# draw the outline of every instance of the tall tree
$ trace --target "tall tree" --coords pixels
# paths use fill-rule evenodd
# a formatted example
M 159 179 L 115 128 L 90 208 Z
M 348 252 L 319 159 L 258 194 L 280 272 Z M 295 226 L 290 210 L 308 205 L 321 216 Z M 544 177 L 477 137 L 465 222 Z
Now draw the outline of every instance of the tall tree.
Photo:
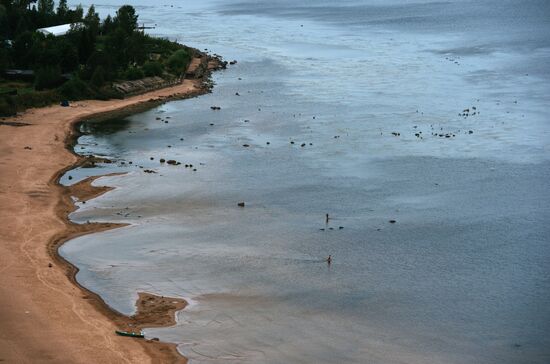
M 23 68 L 29 66 L 29 55 L 32 48 L 34 44 L 33 33 L 29 31 L 24 31 L 18 35 L 14 40 L 13 45 L 13 60 L 17 68 L 18 66 Z
M 96 38 L 94 34 L 92 34 L 91 30 L 87 28 L 82 28 L 84 29 L 79 30 L 80 37 L 78 43 L 78 52 L 80 63 L 84 64 L 95 50 L 95 42 Z
M 16 36 L 27 31 L 31 29 L 32 27 L 29 23 L 28 19 L 27 18 L 29 17 L 22 16 L 18 18 L 18 21 L 15 30 L 15 36 Z
M 112 64 L 115 69 L 122 68 L 126 68 L 128 64 L 129 60 L 127 56 L 126 49 L 126 42 L 128 37 L 124 31 L 120 28 L 116 28 L 106 39 L 105 45 L 105 49 L 109 55 L 112 59 Z
M 75 9 L 73 10 L 69 10 L 67 13 L 67 17 L 66 21 L 72 23 L 74 23 L 81 22 L 83 17 L 83 9 L 81 5 L 77 5 Z
M 60 0 L 56 11 L 58 18 L 61 22 L 64 22 L 68 13 L 69 9 L 68 5 L 67 4 L 67 0 Z
M 13 3 L 14 6 L 19 8 L 22 9 L 28 9 L 30 6 L 30 4 L 35 3 L 38 1 L 36 0 L 14 0 Z
M 54 13 L 54 5 L 55 5 L 53 0 L 38 0 L 38 11 L 40 14 L 49 15 L 53 15 Z
M 10 32 L 9 25 L 8 11 L 4 5 L 0 4 L 0 40 L 4 40 L 4 39 L 8 38 Z
M 129 5 L 125 5 L 118 9 L 115 22 L 119 28 L 120 28 L 128 35 L 134 32 L 137 27 L 137 22 L 138 16 L 135 11 L 133 7 Z
M 74 44 L 66 37 L 60 37 L 56 39 L 55 48 L 55 53 L 62 55 L 60 60 L 61 72 L 72 72 L 78 67 L 79 63 L 79 57 L 78 50 Z
M 84 18 L 84 22 L 94 36 L 98 34 L 99 30 L 100 23 L 100 19 L 98 14 L 95 10 L 95 9 L 94 5 L 91 5 L 85 17 Z
M 104 20 L 103 22 L 101 31 L 103 35 L 110 33 L 114 28 L 114 23 L 112 18 L 109 14 Z

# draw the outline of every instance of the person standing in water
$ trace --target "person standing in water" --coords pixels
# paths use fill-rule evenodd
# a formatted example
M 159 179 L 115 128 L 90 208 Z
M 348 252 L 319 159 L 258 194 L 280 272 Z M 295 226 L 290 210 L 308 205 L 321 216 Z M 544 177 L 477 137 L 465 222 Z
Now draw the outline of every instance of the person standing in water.
M 329 255 L 326 259 L 327 264 L 330 265 L 331 265 L 331 261 L 332 261 L 331 255 Z

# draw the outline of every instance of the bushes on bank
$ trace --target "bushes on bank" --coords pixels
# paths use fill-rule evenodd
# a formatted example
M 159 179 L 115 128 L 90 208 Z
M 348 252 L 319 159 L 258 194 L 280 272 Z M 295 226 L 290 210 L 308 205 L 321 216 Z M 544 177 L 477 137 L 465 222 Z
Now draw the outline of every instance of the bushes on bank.
M 96 99 L 102 100 L 115 99 L 120 99 L 124 96 L 109 86 L 103 86 L 105 87 L 97 86 L 91 87 L 83 80 L 77 77 L 74 77 L 61 86 L 58 90 L 60 95 L 65 99 L 71 100 Z M 100 70 L 97 77 L 99 79 Z
M 167 66 L 173 73 L 177 74 L 181 74 L 185 72 L 190 61 L 191 57 L 189 53 L 185 49 L 180 49 L 172 54 L 167 61 Z
M 49 66 L 38 69 L 35 73 L 35 89 L 39 91 L 47 89 L 51 89 L 56 87 L 60 85 L 63 81 L 61 74 L 61 69 L 58 65 L 56 66 Z
M 14 115 L 17 111 L 16 106 L 13 101 L 13 97 L 7 95 L 5 96 L 0 97 L 0 116 L 7 116 Z
M 137 67 L 129 67 L 124 73 L 124 79 L 129 80 L 136 80 L 144 78 L 145 76 L 144 72 L 139 68 Z
M 87 83 L 82 80 L 78 77 L 75 76 L 68 81 L 63 84 L 58 90 L 60 95 L 64 98 L 70 100 L 79 100 L 91 97 L 94 95 Z
M 145 76 L 150 77 L 158 76 L 162 76 L 163 72 L 163 67 L 161 63 L 153 61 L 148 61 L 142 66 Z
M 11 97 L 13 101 L 16 106 L 17 111 L 22 111 L 28 108 L 37 107 L 42 107 L 57 103 L 61 100 L 61 95 L 55 90 L 48 90 L 42 91 L 31 92 Z

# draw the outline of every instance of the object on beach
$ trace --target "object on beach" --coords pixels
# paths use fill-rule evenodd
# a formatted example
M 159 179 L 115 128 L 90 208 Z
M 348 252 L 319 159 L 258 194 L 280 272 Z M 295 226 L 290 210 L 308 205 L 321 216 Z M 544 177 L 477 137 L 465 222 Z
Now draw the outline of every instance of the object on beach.
M 62 100 L 60 104 L 60 106 L 65 107 L 69 107 L 69 101 L 67 100 Z
M 136 333 L 125 331 L 115 330 L 115 333 L 120 336 L 124 336 L 138 338 L 144 338 L 144 334 L 142 332 Z

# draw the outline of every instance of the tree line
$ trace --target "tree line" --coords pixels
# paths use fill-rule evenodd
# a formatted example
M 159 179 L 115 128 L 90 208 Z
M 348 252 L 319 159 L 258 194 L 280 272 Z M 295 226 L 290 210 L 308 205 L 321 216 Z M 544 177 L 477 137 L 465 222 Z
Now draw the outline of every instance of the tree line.
M 66 0 L 60 0 L 57 7 L 53 0 L 0 0 L 0 71 L 3 75 L 6 69 L 34 70 L 34 87 L 36 91 L 58 88 L 61 93 L 69 98 L 77 98 L 90 97 L 90 91 L 105 90 L 104 86 L 115 80 L 131 80 L 151 76 L 175 77 L 184 72 L 190 60 L 191 50 L 177 43 L 147 35 L 138 28 L 138 16 L 133 6 L 127 5 L 120 7 L 114 16 L 108 16 L 102 21 L 92 4 L 85 13 L 81 5 L 69 9 Z M 47 35 L 35 30 L 67 23 L 73 24 L 69 32 L 62 36 Z M 76 95 L 86 90 L 87 95 Z

